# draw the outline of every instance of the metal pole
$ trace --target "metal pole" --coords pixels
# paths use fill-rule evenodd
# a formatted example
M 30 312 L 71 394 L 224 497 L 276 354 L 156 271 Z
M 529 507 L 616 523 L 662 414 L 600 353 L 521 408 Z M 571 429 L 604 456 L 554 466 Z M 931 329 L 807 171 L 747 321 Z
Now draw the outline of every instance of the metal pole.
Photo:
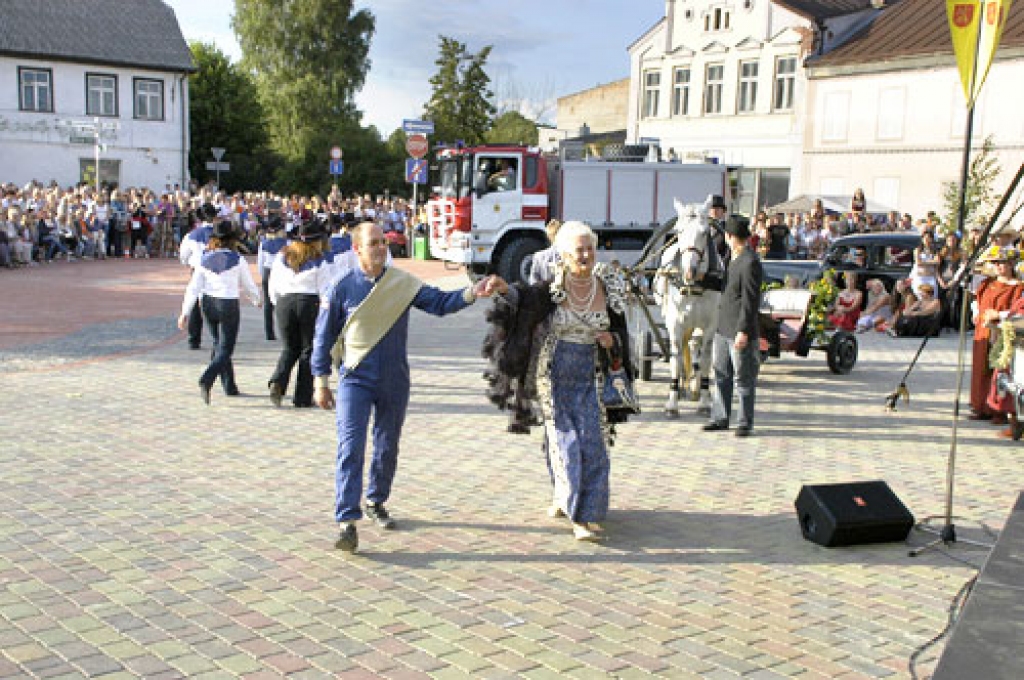
M 95 198 L 98 199 L 100 191 L 100 161 L 101 139 L 101 127 L 99 118 L 98 117 L 94 120 L 95 144 L 95 190 L 96 194 Z

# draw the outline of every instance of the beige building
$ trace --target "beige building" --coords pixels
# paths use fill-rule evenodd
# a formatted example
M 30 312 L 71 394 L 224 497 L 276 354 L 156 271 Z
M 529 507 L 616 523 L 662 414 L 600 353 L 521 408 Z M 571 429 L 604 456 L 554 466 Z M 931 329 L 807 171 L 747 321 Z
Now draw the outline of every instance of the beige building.
M 620 132 L 626 129 L 630 87 L 630 78 L 623 79 L 558 98 L 557 103 L 557 128 L 563 139 L 581 136 L 584 129 L 588 130 L 590 134 Z
M 868 0 L 665 0 L 665 17 L 628 47 L 631 69 L 627 142 L 657 139 L 663 153 L 687 163 L 712 160 L 741 168 L 734 175 L 734 210 L 749 214 L 761 207 L 786 200 L 801 164 L 806 83 L 802 63 L 808 55 L 829 49 L 854 33 L 878 12 Z
M 805 65 L 807 76 L 807 114 L 803 131 L 802 169 L 794 174 L 793 194 L 849 195 L 860 186 L 871 201 L 919 216 L 930 210 L 942 211 L 943 183 L 960 179 L 966 122 L 965 100 L 952 50 L 944 3 L 934 0 L 903 0 L 882 11 L 867 28 L 848 42 L 826 54 L 808 59 Z M 1020 113 L 1020 91 L 1024 78 L 1024 10 L 1013 6 L 996 58 L 975 111 L 973 147 L 979 150 L 985 138 L 991 136 L 1002 171 L 994 189 L 1002 192 L 1024 159 L 1024 117 Z

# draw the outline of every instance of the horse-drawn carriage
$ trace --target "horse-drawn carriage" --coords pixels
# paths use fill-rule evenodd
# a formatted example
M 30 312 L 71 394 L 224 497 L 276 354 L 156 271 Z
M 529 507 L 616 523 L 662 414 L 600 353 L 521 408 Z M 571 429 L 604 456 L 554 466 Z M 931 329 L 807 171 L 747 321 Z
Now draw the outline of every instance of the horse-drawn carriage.
M 701 283 L 717 266 L 707 207 L 676 203 L 677 218 L 658 231 L 642 251 L 639 260 L 628 272 L 634 301 L 628 317 L 633 362 L 639 380 L 651 380 L 655 360 L 670 362 L 670 387 L 665 412 L 677 415 L 682 396 L 698 402 L 698 413 L 706 412 L 710 405 L 709 382 L 711 351 L 720 295 L 719 291 Z M 765 291 L 761 306 L 761 359 L 779 355 L 784 351 L 806 357 L 813 349 L 826 352 L 828 367 L 835 373 L 849 373 L 856 362 L 858 349 L 856 337 L 848 332 L 834 329 L 814 310 L 815 290 L 811 289 L 777 289 Z

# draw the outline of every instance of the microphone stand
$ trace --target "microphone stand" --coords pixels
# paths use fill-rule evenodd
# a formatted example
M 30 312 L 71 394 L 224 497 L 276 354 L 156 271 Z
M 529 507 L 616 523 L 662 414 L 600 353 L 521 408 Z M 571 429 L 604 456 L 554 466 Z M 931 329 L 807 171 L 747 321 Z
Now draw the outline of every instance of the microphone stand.
M 920 547 L 909 551 L 909 556 L 914 557 L 939 546 L 960 543 L 983 548 L 992 548 L 990 544 L 964 539 L 958 540 L 953 522 L 953 502 L 960 398 L 964 372 L 964 358 L 967 329 L 967 319 L 970 309 L 967 282 L 976 261 L 985 248 L 993 228 L 1024 174 L 1024 165 L 1022 163 L 982 234 L 977 245 L 954 277 L 952 286 L 963 286 L 959 335 L 956 388 L 951 423 L 951 434 L 946 473 L 944 523 L 939 529 L 919 522 L 916 528 L 936 536 L 934 540 Z

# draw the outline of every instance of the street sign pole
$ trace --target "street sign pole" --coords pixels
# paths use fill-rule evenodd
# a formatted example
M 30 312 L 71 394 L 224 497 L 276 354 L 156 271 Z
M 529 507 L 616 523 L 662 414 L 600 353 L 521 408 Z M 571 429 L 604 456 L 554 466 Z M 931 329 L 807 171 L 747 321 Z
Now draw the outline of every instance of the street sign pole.
M 97 201 L 100 193 L 100 163 L 101 141 L 101 129 L 100 120 L 97 116 L 95 119 L 95 198 Z
M 216 164 L 216 183 L 219 192 L 220 189 L 220 175 L 221 167 L 220 162 L 225 153 L 226 149 L 222 147 L 212 147 L 211 152 L 214 157 Z

